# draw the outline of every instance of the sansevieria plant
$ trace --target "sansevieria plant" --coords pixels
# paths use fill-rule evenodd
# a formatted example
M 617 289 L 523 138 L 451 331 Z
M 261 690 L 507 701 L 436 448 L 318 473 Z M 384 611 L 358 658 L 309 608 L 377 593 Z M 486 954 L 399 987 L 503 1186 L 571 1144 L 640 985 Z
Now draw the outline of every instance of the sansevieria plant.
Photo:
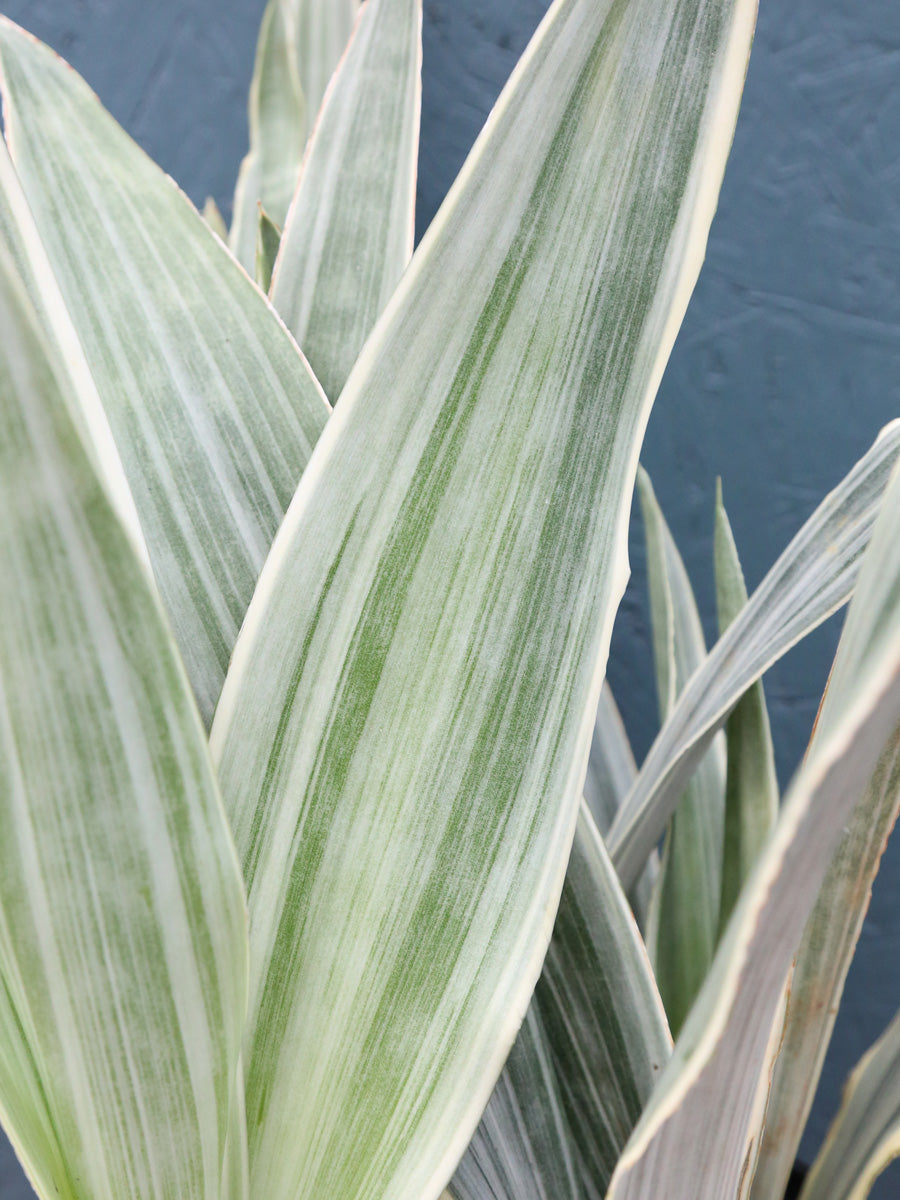
M 0 75 L 6 143 L 0 158 L 0 1119 L 41 1200 L 382 1200 L 588 1200 L 781 1200 L 881 850 L 900 803 L 900 428 L 892 425 L 809 520 L 749 600 L 722 501 L 714 527 L 721 638 L 707 654 L 686 574 L 647 477 L 641 474 L 662 731 L 638 772 L 604 677 L 612 624 L 627 576 L 626 530 L 647 416 L 699 269 L 737 114 L 755 20 L 755 0 L 554 0 L 431 228 L 412 254 L 421 67 L 421 0 L 269 0 L 250 98 L 251 147 L 238 179 L 230 231 L 211 203 L 204 218 L 124 134 L 71 69 L 14 24 L 0 20 Z M 899 1142 L 896 1029 L 862 1063 L 805 1197 L 860 1197 Z M 776 788 L 761 673 L 852 594 L 846 626 L 807 756 L 783 799 Z

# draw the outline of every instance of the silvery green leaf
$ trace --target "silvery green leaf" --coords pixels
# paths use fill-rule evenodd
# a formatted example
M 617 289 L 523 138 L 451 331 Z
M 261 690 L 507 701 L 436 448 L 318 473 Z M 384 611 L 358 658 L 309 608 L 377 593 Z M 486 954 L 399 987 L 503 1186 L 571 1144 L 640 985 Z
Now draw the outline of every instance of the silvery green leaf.
M 260 204 L 278 226 L 283 225 L 296 185 L 309 127 L 307 108 L 298 66 L 296 16 L 292 0 L 269 0 L 262 18 L 248 105 L 250 148 L 240 167 L 233 204 L 233 217 L 229 240 L 233 253 L 252 275 L 255 267 Z
M 788 1179 L 818 1084 L 849 967 L 856 948 L 885 845 L 900 812 L 900 737 L 888 743 L 867 786 L 859 789 L 856 806 L 845 826 L 803 935 L 789 982 L 787 1016 L 778 1028 L 780 1047 L 768 1103 L 768 1114 L 752 1197 L 764 1199 Z
M 842 1104 L 823 1145 L 808 1174 L 801 1193 L 802 1200 L 865 1200 L 879 1175 L 900 1153 L 900 1016 L 896 1016 L 885 1032 L 863 1057 L 851 1074 L 845 1088 Z
M 254 269 L 258 218 L 257 205 L 261 203 L 278 227 L 283 227 L 298 178 L 305 148 L 328 83 L 350 37 L 358 7 L 358 0 L 269 0 L 262 17 L 248 107 L 250 149 L 241 166 L 235 193 L 230 243 L 234 253 L 252 275 Z
M 183 195 L 110 118 L 81 79 L 53 53 L 5 19 L 0 19 L 0 62 L 6 129 L 17 171 L 109 423 L 130 486 L 155 575 L 204 718 L 210 721 L 238 629 L 271 542 L 329 411 L 306 362 L 268 304 Z
M 668 826 L 659 874 L 655 882 L 648 917 L 648 949 L 672 1030 L 676 1036 L 707 974 L 716 945 L 721 897 L 726 762 L 723 737 L 715 738 L 686 786 Z M 656 498 L 648 474 L 641 468 L 638 473 L 638 491 L 644 521 L 653 641 L 661 722 L 665 723 L 687 681 L 706 656 L 705 641 L 693 591 L 682 560 Z
M 817 508 L 773 566 L 742 611 L 689 682 L 647 756 L 636 781 L 607 837 L 611 856 L 626 889 L 633 884 L 661 834 L 683 788 L 712 739 L 744 692 L 786 651 L 841 606 L 852 593 L 860 563 L 878 513 L 884 489 L 900 450 L 900 422 L 893 422 L 883 430 L 871 449 Z
M 480 1124 L 450 1186 L 458 1200 L 555 1200 L 603 1197 L 616 1162 L 671 1051 L 671 1037 L 647 955 L 587 804 L 583 804 L 553 935 L 532 1004 Z
M 69 382 L 6 253 L 0 246 L 0 562 L 0 1012 L 0 1118 L 41 1200 L 112 1196 L 119 1200 L 242 1197 L 229 1149 L 242 1141 L 240 1050 L 246 1009 L 247 935 L 242 882 L 194 700 L 149 573 L 96 468 L 97 446 L 83 443 Z
M 412 255 L 421 97 L 421 0 L 371 0 L 365 5 L 346 54 L 337 71 L 309 145 L 298 188 L 287 219 L 272 282 L 272 301 L 304 350 L 327 395 L 335 402 L 367 337 L 394 290 Z
M 780 1022 L 775 1021 L 783 1000 L 785 979 L 841 834 L 887 743 L 900 737 L 900 475 L 893 475 L 862 566 L 811 748 L 788 793 L 777 823 L 737 903 L 708 979 L 676 1044 L 675 1053 L 618 1166 L 608 1200 L 655 1200 L 663 1189 L 668 1200 L 720 1200 L 721 1196 L 746 1197 L 749 1192 L 763 1127 L 771 1069 L 780 1039 Z
M 601 835 L 605 835 L 637 775 L 637 767 L 622 719 L 608 683 L 604 683 L 595 719 L 584 789 L 584 797 Z M 654 849 L 642 875 L 629 894 L 628 898 L 640 929 L 645 930 L 652 889 L 659 869 L 658 855 Z
M 738 896 L 777 818 L 779 795 L 771 734 L 763 685 L 758 681 L 745 693 L 731 713 L 726 723 L 727 765 L 720 930 L 724 930 Z M 714 551 L 717 602 L 720 637 L 746 607 L 748 596 L 730 523 L 722 500 L 721 481 L 717 481 Z
M 212 732 L 212 744 L 247 880 L 251 913 L 251 1013 L 246 1055 L 251 1191 L 268 1199 L 438 1196 L 471 1137 L 527 1008 L 548 942 L 572 841 L 615 608 L 622 593 L 633 476 L 648 410 L 699 268 L 735 121 L 755 16 L 753 0 L 638 0 L 626 6 L 586 0 L 555 1 L 363 352 L 319 443 L 267 562 L 238 641 Z

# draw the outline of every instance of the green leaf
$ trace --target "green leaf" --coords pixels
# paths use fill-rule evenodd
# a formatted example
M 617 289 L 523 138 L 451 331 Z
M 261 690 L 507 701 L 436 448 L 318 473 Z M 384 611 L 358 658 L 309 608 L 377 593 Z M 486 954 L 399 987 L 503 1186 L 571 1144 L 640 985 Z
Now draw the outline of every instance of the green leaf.
M 601 835 L 605 835 L 637 775 L 637 769 L 631 747 L 619 711 L 608 683 L 604 683 L 595 720 L 584 790 L 584 797 Z M 652 890 L 659 868 L 658 854 L 654 850 L 643 873 L 628 898 L 640 929 L 645 929 Z
M 667 1200 L 717 1200 L 748 1194 L 764 1122 L 770 1072 L 782 1032 L 776 1017 L 783 1000 L 784 981 L 840 836 L 889 739 L 897 744 L 900 732 L 900 479 L 895 473 L 866 554 L 810 752 L 788 792 L 778 822 L 738 902 L 710 974 L 681 1034 L 671 1061 L 617 1168 L 608 1200 L 656 1200 L 663 1186 Z
M 673 1034 L 679 1031 L 708 971 L 715 950 L 721 897 L 726 762 L 724 738 L 715 738 L 685 788 L 667 829 L 661 867 L 652 895 L 648 923 L 648 948 Z M 698 610 L 684 564 L 661 511 L 647 473 L 641 468 L 638 472 L 638 491 L 644 520 L 654 650 L 661 721 L 665 723 L 686 683 L 707 654 Z
M 830 863 L 798 951 L 788 989 L 789 995 L 786 1018 L 778 1027 L 780 1047 L 768 1103 L 768 1117 L 752 1196 L 765 1197 L 787 1180 L 812 1105 L 850 964 L 853 958 L 886 842 L 900 814 L 900 738 L 888 744 L 866 788 L 858 790 L 858 801 Z
M 627 524 L 639 443 L 656 387 L 702 260 L 743 82 L 755 11 L 751 0 L 647 0 L 601 7 L 592 0 L 556 0 L 358 362 L 307 470 L 263 573 L 234 654 L 211 741 L 245 870 L 251 913 L 251 1016 L 246 1051 L 252 1193 L 268 1197 L 429 1197 L 440 1193 L 486 1105 L 540 972 L 573 836 L 614 613 L 624 587 Z
M 841 1107 L 805 1182 L 801 1195 L 803 1200 L 865 1200 L 879 1175 L 900 1153 L 900 1015 L 897 1015 L 879 1039 L 862 1058 L 847 1082 Z
M 536 1200 L 603 1196 L 616 1163 L 671 1051 L 671 1037 L 647 955 L 587 804 L 582 806 L 553 937 L 530 1009 L 481 1122 L 450 1187 L 459 1200 Z
M 267 303 L 181 193 L 105 113 L 83 81 L 56 56 L 5 19 L 0 19 L 0 62 L 7 131 L 16 167 L 112 430 L 132 492 L 156 578 L 204 718 L 210 720 L 239 627 L 272 539 L 328 414 L 327 404 L 301 355 Z
M 290 209 L 272 284 L 272 300 L 303 349 L 330 399 L 337 400 L 364 342 L 394 290 L 412 255 L 421 94 L 421 0 L 369 0 L 364 8 L 347 53 L 336 74 L 312 138 L 296 195 Z
M 845 603 L 850 597 L 890 473 L 900 453 L 900 422 L 893 422 L 883 430 L 871 449 L 814 512 L 770 570 L 746 606 L 711 651 L 685 689 L 643 763 L 637 779 L 606 839 L 610 854 L 626 889 L 631 887 L 659 839 L 683 789 L 716 733 L 744 692 L 787 650 Z
M 116 1196 L 118 1200 L 216 1200 L 231 1183 L 225 1144 L 241 1136 L 239 1055 L 246 1008 L 247 937 L 242 885 L 197 710 L 149 575 L 113 506 L 70 412 L 77 407 L 5 251 L 0 248 L 0 560 L 0 762 L 0 1116 L 35 1188 L 45 1200 Z
M 250 148 L 241 165 L 235 191 L 229 243 L 237 259 L 252 273 L 255 266 L 260 204 L 278 225 L 283 226 L 294 191 L 307 138 L 308 123 L 305 99 L 298 70 L 295 15 L 290 0 L 269 0 L 262 19 L 248 106 Z
M 281 230 L 271 219 L 264 209 L 260 207 L 259 214 L 256 255 L 256 278 L 261 289 L 267 292 L 271 283 L 272 273 L 278 252 L 282 234 Z
M 743 695 L 726 722 L 727 768 L 720 932 L 724 931 L 739 894 L 777 818 L 779 795 L 771 734 L 763 685 L 758 681 Z M 720 637 L 746 607 L 748 596 L 733 534 L 722 500 L 721 483 L 719 479 L 716 496 L 714 553 L 717 603 Z

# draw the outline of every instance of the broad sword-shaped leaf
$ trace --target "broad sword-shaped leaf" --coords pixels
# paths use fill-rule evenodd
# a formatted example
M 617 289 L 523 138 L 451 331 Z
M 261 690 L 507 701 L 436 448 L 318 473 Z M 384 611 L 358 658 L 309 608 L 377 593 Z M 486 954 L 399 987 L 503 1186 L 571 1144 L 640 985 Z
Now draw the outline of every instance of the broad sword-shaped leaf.
M 773 566 L 746 605 L 689 682 L 647 756 L 630 795 L 626 798 L 606 840 L 612 857 L 626 890 L 630 888 L 656 845 L 684 787 L 714 737 L 741 696 L 783 653 L 849 600 L 890 473 L 900 453 L 900 422 L 893 422 L 882 431 L 874 445 L 818 507 Z
M 247 988 L 246 918 L 240 873 L 208 755 L 204 732 L 152 581 L 94 466 L 96 447 L 85 448 L 72 412 L 78 407 L 4 249 L 0 247 L 0 561 L 0 967 L 0 1118 L 42 1199 L 175 1200 L 242 1196 L 241 1180 L 227 1177 L 242 1142 L 239 1061 Z
M 618 1159 L 671 1051 L 671 1038 L 646 951 L 586 803 L 581 811 L 551 944 L 528 1014 L 479 1126 L 450 1186 L 458 1200 L 559 1200 L 566 1196 L 602 1200 Z
M 766 1092 L 781 1029 L 773 1023 L 783 997 L 783 983 L 842 831 L 887 742 L 900 734 L 900 477 L 895 472 L 865 557 L 810 752 L 788 793 L 779 820 L 739 900 L 709 977 L 676 1045 L 674 1056 L 621 1160 L 609 1194 L 609 1200 L 655 1200 L 663 1190 L 668 1200 L 713 1200 L 748 1196 L 764 1121 Z
M 412 255 L 421 98 L 421 53 L 422 0 L 369 0 L 362 12 L 347 53 L 336 74 L 308 149 L 299 185 L 286 223 L 271 288 L 273 302 L 303 349 L 330 399 L 336 402 L 366 338 L 394 290 Z
M 476 1126 L 529 1003 L 550 935 L 575 824 L 613 618 L 624 585 L 627 523 L 638 449 L 651 401 L 700 265 L 736 115 L 756 10 L 749 0 L 640 0 L 628 4 L 556 0 L 354 370 L 273 547 L 239 639 L 211 737 L 249 888 L 251 913 L 251 1017 L 246 1049 L 252 1192 L 267 1197 L 429 1197 L 439 1194 Z
M 104 408 L 130 485 L 155 574 L 205 720 L 210 721 L 236 635 L 267 552 L 329 410 L 307 364 L 269 306 L 187 200 L 102 109 L 83 81 L 58 56 L 0 17 L 0 60 L 6 129 L 16 167 Z
M 745 693 L 728 718 L 726 725 L 727 763 L 721 907 L 719 918 L 720 932 L 724 931 L 739 894 L 777 818 L 779 795 L 772 740 L 763 685 L 758 681 Z M 742 570 L 732 530 L 722 499 L 721 481 L 717 481 L 714 547 L 716 591 L 720 637 L 746 606 L 748 598 Z
M 654 886 L 648 921 L 648 949 L 672 1030 L 677 1035 L 708 971 L 716 945 L 721 895 L 726 761 L 723 737 L 714 740 L 685 788 L 667 829 L 660 871 Z M 660 718 L 665 723 L 686 683 L 706 655 L 704 635 L 691 584 L 679 552 L 662 513 L 646 471 L 638 469 L 638 487 L 647 544 L 647 566 Z

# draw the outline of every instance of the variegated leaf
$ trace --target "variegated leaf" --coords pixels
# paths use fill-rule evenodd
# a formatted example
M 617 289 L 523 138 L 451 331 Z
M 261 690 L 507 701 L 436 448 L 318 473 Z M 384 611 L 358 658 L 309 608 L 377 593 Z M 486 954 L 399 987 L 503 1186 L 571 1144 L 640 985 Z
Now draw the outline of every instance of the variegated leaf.
M 637 767 L 622 719 L 608 683 L 604 683 L 595 720 L 584 790 L 584 797 L 600 832 L 604 836 L 612 823 L 620 805 L 629 791 L 637 775 Z M 658 855 L 654 849 L 643 873 L 627 897 L 641 931 L 645 930 L 651 895 L 659 867 Z
M 841 1106 L 822 1147 L 808 1174 L 801 1193 L 801 1200 L 865 1200 L 878 1177 L 900 1153 L 900 1016 L 896 1016 L 884 1033 L 859 1062 L 848 1080 Z
M 818 507 L 773 566 L 742 611 L 689 682 L 651 749 L 606 839 L 611 855 L 626 889 L 632 885 L 661 835 L 682 790 L 710 743 L 741 696 L 786 651 L 841 606 L 852 593 L 863 552 L 867 546 L 889 475 L 900 453 L 900 422 L 893 422 L 882 431 L 872 448 Z
M 208 755 L 205 734 L 149 574 L 95 470 L 96 445 L 86 448 L 72 415 L 77 403 L 6 253 L 0 247 L 0 562 L 0 869 L 0 1118 L 42 1200 L 115 1197 L 119 1200 L 210 1200 L 242 1196 L 241 1179 L 228 1177 L 245 1134 L 240 1121 L 240 1053 L 248 983 L 246 917 L 240 873 Z
M 780 1048 L 767 1109 L 767 1119 L 752 1196 L 760 1200 L 782 1189 L 788 1179 L 815 1095 L 850 964 L 857 945 L 884 848 L 900 812 L 900 737 L 889 743 L 845 827 L 808 922 L 786 990 L 788 1001 L 785 1021 L 777 1030 Z
M 360 359 L 307 470 L 264 571 L 239 639 L 211 736 L 250 891 L 252 976 L 247 1065 L 252 1191 L 267 1197 L 437 1196 L 473 1132 L 523 1017 L 546 949 L 574 830 L 613 616 L 624 585 L 626 532 L 638 447 L 663 366 L 698 271 L 735 120 L 755 15 L 753 0 L 640 0 L 627 4 L 556 0 Z
M 528 1014 L 475 1135 L 450 1185 L 458 1200 L 578 1200 L 603 1197 L 616 1163 L 671 1050 L 671 1039 L 647 955 L 587 804 L 582 808 L 550 948 Z
M 716 944 L 721 896 L 726 761 L 723 737 L 715 738 L 686 786 L 669 823 L 659 875 L 655 883 L 648 917 L 648 949 L 673 1033 L 677 1035 L 710 967 Z M 646 472 L 638 469 L 638 490 L 644 522 L 654 655 L 661 722 L 665 723 L 686 683 L 706 655 L 704 635 L 691 584 Z
M 187 200 L 113 121 L 80 78 L 53 53 L 5 19 L 0 19 L 0 58 L 6 127 L 15 165 L 109 421 L 134 499 L 153 568 L 205 720 L 210 721 L 238 629 L 271 542 L 329 411 L 308 366 L 277 317 Z
M 391 296 L 412 254 L 421 97 L 421 46 L 422 0 L 367 0 L 346 55 L 337 72 L 310 143 L 296 195 L 290 209 L 272 282 L 272 300 L 303 349 L 332 403 L 337 400 L 366 338 Z
M 656 1200 L 663 1188 L 668 1200 L 719 1200 L 724 1196 L 748 1196 L 763 1125 L 770 1072 L 781 1032 L 775 1019 L 783 998 L 784 980 L 841 834 L 888 740 L 900 735 L 900 475 L 893 475 L 860 574 L 811 749 L 787 795 L 779 820 L 738 902 L 710 974 L 679 1039 L 672 1060 L 618 1166 L 608 1200 Z
M 763 685 L 758 681 L 745 693 L 731 713 L 726 723 L 727 763 L 721 908 L 719 920 L 720 932 L 724 931 L 739 894 L 777 818 L 779 795 L 772 740 Z M 717 604 L 720 636 L 724 634 L 746 605 L 748 598 L 742 570 L 730 523 L 722 499 L 721 481 L 717 481 L 714 551 Z

